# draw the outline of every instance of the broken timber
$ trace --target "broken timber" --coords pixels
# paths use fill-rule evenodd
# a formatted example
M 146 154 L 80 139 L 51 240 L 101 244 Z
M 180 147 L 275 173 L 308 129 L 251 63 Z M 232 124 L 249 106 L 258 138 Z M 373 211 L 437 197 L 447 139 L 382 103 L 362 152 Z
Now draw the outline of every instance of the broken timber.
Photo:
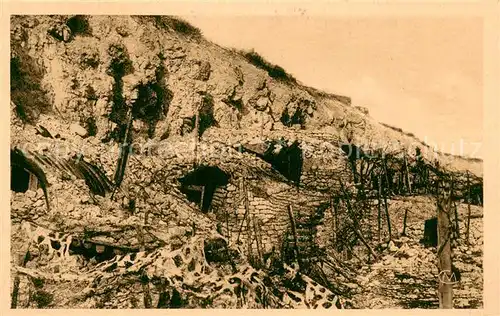
M 450 184 L 445 181 L 441 180 L 438 183 L 437 201 L 438 235 L 438 258 L 439 276 L 438 274 L 439 284 L 438 292 L 439 300 L 439 307 L 443 309 L 448 309 L 453 308 L 453 292 L 451 252 L 451 223 L 450 219 L 452 202 L 451 204 L 451 191 Z

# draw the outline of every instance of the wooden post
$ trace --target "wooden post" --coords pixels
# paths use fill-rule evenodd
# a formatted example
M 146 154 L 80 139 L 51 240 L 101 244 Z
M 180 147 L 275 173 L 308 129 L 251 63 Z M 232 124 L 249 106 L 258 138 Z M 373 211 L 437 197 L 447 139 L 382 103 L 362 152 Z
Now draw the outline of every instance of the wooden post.
M 337 224 L 338 226 L 337 219 L 337 208 L 335 204 L 333 197 L 331 200 L 331 207 L 333 218 L 333 236 L 334 244 L 338 243 L 337 242 Z
M 386 217 L 388 229 L 389 239 L 388 241 L 391 241 L 392 239 L 391 225 L 389 212 L 388 209 L 387 198 L 385 190 L 382 190 L 384 202 L 384 205 Z
M 409 193 L 410 195 L 412 192 L 411 181 L 409 175 L 409 170 L 407 161 L 406 157 L 406 153 L 405 152 L 404 159 L 405 170 L 407 181 L 407 182 Z
M 407 218 L 408 210 L 406 207 L 405 212 L 404 218 L 404 222 L 403 225 L 404 223 L 402 234 L 404 236 L 406 236 Z
M 203 213 L 204 198 L 205 192 L 205 186 L 201 186 L 201 194 L 200 205 L 200 209 Z
M 195 141 L 194 148 L 194 166 L 196 167 L 198 163 L 198 149 L 199 131 L 199 108 L 196 109 L 195 120 L 195 128 L 194 143 Z
M 38 187 L 38 179 L 33 173 L 29 172 L 28 171 L 29 175 L 29 180 L 28 189 L 32 191 L 37 191 Z
M 381 202 L 382 204 L 381 195 L 381 177 L 379 174 L 378 179 L 378 241 L 379 245 L 381 241 Z
M 470 240 L 469 236 L 470 232 L 470 224 L 471 212 L 470 201 L 471 197 L 470 180 L 468 170 L 467 173 L 467 191 L 468 189 L 467 202 L 468 212 L 467 219 L 466 238 L 466 242 L 468 246 L 470 244 Z
M 19 290 L 20 282 L 20 278 L 19 273 L 16 273 L 14 280 L 12 292 L 11 297 L 11 309 L 17 309 Z M 18 260 L 20 264 L 21 267 L 25 268 L 27 263 L 31 258 L 30 250 L 31 244 L 31 240 L 27 245 L 26 251 L 23 257 Z
M 245 214 L 247 215 L 246 217 L 247 239 L 247 246 L 248 256 L 251 263 L 253 261 L 253 257 L 252 246 L 253 243 L 251 239 L 252 234 L 251 219 L 250 206 L 249 204 L 248 193 L 246 185 L 246 178 L 242 178 L 242 186 L 244 198 Z
M 229 213 L 227 208 L 226 207 L 224 208 L 225 212 L 225 217 L 227 233 L 228 245 L 229 247 L 231 244 L 231 238 L 232 236 L 229 224 Z M 237 221 L 236 222 L 237 224 Z
M 293 214 L 293 210 L 291 205 L 288 205 L 287 209 L 290 221 L 291 228 L 294 242 L 294 247 L 295 259 L 299 266 L 299 271 L 301 267 L 301 266 L 299 258 L 298 239 L 297 237 L 295 219 Z
M 448 309 L 453 308 L 453 290 L 451 282 L 452 269 L 451 254 L 451 233 L 450 229 L 451 199 L 451 191 L 448 187 L 449 183 L 443 183 L 442 180 L 437 180 L 442 184 L 442 188 L 438 187 L 437 197 L 438 239 L 438 250 L 439 284 L 439 307 L 443 309 Z
M 389 188 L 391 186 L 389 182 L 389 180 L 387 168 L 387 163 L 386 158 L 387 157 L 383 156 L 383 161 L 384 173 L 386 181 L 386 186 Z M 391 181 L 392 183 L 392 178 Z
M 359 182 L 362 186 L 364 180 L 363 178 L 364 164 L 364 160 L 362 159 L 360 159 L 360 165 L 359 178 Z
M 455 201 L 453 201 L 454 216 L 455 226 L 455 231 L 454 229 L 455 236 L 457 239 L 457 241 L 460 237 L 460 231 L 459 220 L 458 207 Z
M 143 278 L 142 276 L 145 276 L 145 272 L 141 272 L 143 273 L 140 279 L 143 292 L 143 298 L 144 308 L 148 309 L 152 307 L 152 300 L 150 292 L 149 282 L 147 278 Z M 145 245 L 145 241 L 143 229 L 139 224 L 136 228 L 137 228 L 137 236 L 139 243 L 139 249 L 142 253 L 146 250 Z
M 259 264 L 262 268 L 263 264 L 262 246 L 261 243 L 261 236 L 259 227 L 257 223 L 257 220 L 254 214 L 253 219 L 253 225 L 256 243 L 257 247 L 258 257 L 258 259 Z
M 121 144 L 120 154 L 118 159 L 114 177 L 115 186 L 115 190 L 113 192 L 112 199 L 117 189 L 123 180 L 127 164 L 128 159 L 130 155 L 131 149 L 130 151 L 132 140 L 132 135 L 133 135 L 132 131 L 133 119 L 132 111 L 130 111 L 128 117 L 128 121 L 123 141 Z
M 402 169 L 399 173 L 398 177 L 397 188 L 397 192 L 398 194 L 402 194 L 403 193 L 403 189 L 405 185 L 405 181 Z
M 422 181 L 423 179 L 424 194 L 427 194 L 428 192 L 428 174 L 429 176 L 427 164 L 424 164 L 423 174 Z
M 449 189 L 450 201 L 450 212 L 452 211 L 451 207 L 453 207 L 453 213 L 449 213 L 450 221 L 453 219 L 454 223 L 452 223 L 453 227 L 452 234 L 455 238 L 459 239 L 459 226 L 458 209 L 455 201 L 454 200 L 454 180 L 452 174 L 449 181 L 450 183 Z

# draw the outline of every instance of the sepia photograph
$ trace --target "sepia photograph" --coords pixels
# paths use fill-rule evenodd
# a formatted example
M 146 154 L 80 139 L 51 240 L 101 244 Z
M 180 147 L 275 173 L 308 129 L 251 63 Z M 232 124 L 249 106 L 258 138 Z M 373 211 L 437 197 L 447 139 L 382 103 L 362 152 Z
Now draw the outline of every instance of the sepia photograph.
M 64 15 L 10 15 L 10 244 L 10 309 L 249 309 L 484 309 L 483 136 L 483 21 L 481 17 L 403 16 L 224 15 L 111 15 L 77 13 Z

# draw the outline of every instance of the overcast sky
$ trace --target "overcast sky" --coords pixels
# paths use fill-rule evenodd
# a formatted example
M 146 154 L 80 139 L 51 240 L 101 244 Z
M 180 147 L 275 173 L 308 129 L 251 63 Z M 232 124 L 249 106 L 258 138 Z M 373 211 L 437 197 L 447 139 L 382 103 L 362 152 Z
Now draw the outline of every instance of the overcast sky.
M 454 145 L 457 154 L 461 139 L 464 143 L 465 154 L 482 157 L 481 151 L 475 143 L 482 142 L 482 26 L 481 19 L 433 18 L 355 18 L 291 16 L 264 16 L 260 17 L 228 16 L 189 16 L 185 18 L 202 30 L 206 38 L 223 46 L 245 49 L 254 49 L 272 63 L 278 64 L 304 84 L 335 93 L 350 96 L 354 105 L 367 107 L 375 119 L 401 128 L 414 134 L 431 145 L 437 145 L 442 151 L 451 152 Z

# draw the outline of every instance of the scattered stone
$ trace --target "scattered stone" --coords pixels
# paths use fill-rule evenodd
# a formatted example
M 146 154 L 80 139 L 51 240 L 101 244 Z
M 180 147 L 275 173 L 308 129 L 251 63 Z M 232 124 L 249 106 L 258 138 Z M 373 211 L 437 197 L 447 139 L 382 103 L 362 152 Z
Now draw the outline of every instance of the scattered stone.
M 42 197 L 44 196 L 44 192 L 42 188 L 38 188 L 36 191 L 36 196 L 38 197 Z
M 404 236 L 401 236 L 398 240 L 398 241 L 400 244 L 404 244 L 410 242 L 411 240 L 411 239 L 408 235 L 408 234 Z
M 266 97 L 262 97 L 258 99 L 255 104 L 255 108 L 260 111 L 262 111 L 266 109 L 268 105 L 269 101 L 270 100 Z
M 85 194 L 81 196 L 80 199 L 80 203 L 82 203 L 83 204 L 88 202 L 89 200 L 89 196 Z
M 36 195 L 36 191 L 28 190 L 27 189 L 26 193 L 25 193 L 28 198 L 33 199 L 35 198 L 37 194 Z
M 391 240 L 388 245 L 388 250 L 391 252 L 395 252 L 399 250 L 399 248 L 395 245 L 393 241 Z
M 371 287 L 376 287 L 380 285 L 380 282 L 376 280 L 372 281 L 369 285 Z
M 358 285 L 354 283 L 345 283 L 345 287 L 346 286 L 351 289 L 357 289 L 358 287 Z
M 87 130 L 83 127 L 78 124 L 74 123 L 70 125 L 70 131 L 73 133 L 82 137 L 86 137 L 87 135 Z
M 360 284 L 364 284 L 369 282 L 369 278 L 361 275 L 360 274 L 357 278 L 357 280 Z

